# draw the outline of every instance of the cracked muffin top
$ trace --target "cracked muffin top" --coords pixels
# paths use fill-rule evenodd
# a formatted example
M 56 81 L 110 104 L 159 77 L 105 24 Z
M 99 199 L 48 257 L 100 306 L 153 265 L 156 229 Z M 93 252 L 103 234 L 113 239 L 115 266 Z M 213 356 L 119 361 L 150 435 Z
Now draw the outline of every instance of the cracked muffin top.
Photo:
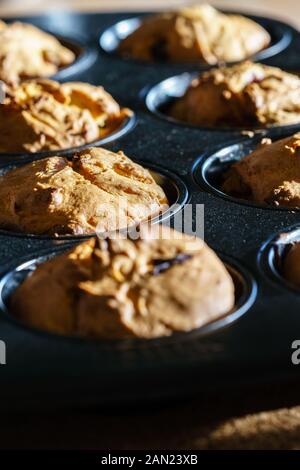
M 247 61 L 230 67 L 216 68 L 202 74 L 192 81 L 184 96 L 175 101 L 169 112 L 172 117 L 198 126 L 216 126 L 220 125 L 231 126 L 262 126 L 295 124 L 300 121 L 300 78 L 296 75 L 282 71 L 281 69 Z
M 79 82 L 70 82 L 62 84 L 55 81 L 42 79 L 44 80 L 30 80 L 13 87 L 6 87 L 6 96 L 4 100 L 4 104 L 0 106 L 0 152 L 16 153 L 25 152 L 35 152 L 73 148 L 95 141 L 108 135 L 117 129 L 131 113 L 128 109 L 121 109 L 117 102 L 101 87 Z
M 168 207 L 168 202 L 163 190 L 155 181 L 149 171 L 132 161 L 121 152 L 114 153 L 101 148 L 90 148 L 75 155 L 71 162 L 63 157 L 52 157 L 32 162 L 9 171 L 0 177 L 0 228 L 34 234 L 60 235 L 65 234 L 88 234 L 94 232 L 107 232 L 130 226 L 150 217 L 157 215 Z
M 270 43 L 270 37 L 266 30 L 250 19 L 239 15 L 222 14 L 210 5 L 196 5 L 169 12 L 147 17 L 138 28 L 120 43 L 119 50 L 121 54 L 136 59 L 149 61 L 160 60 L 172 62 L 201 62 L 209 64 L 216 64 L 222 62 L 241 61 L 263 49 Z
M 264 204 L 279 206 L 296 207 L 300 207 L 300 132 L 289 137 L 273 142 L 269 139 L 265 139 L 258 145 L 257 149 L 231 166 L 225 177 L 222 187 L 223 191 L 234 196 Z
M 155 225 L 142 230 L 141 236 L 138 240 L 124 239 L 114 239 L 100 240 L 93 238 L 69 251 L 42 264 L 19 286 L 11 297 L 10 304 L 12 313 L 29 325 L 55 333 L 112 339 L 133 337 L 152 338 L 171 335 L 175 331 L 188 331 L 202 326 L 227 314 L 234 306 L 234 285 L 231 277 L 220 259 L 202 240 L 175 232 L 170 229 Z M 43 309 L 39 308 L 43 298 Z
M 32 25 L 20 22 L 16 22 L 9 24 L 0 21 L 0 79 L 8 84 L 15 84 L 25 79 L 40 77 L 48 77 L 55 74 L 59 69 L 72 63 L 75 59 L 75 55 L 72 51 L 65 47 L 53 36 L 43 31 Z

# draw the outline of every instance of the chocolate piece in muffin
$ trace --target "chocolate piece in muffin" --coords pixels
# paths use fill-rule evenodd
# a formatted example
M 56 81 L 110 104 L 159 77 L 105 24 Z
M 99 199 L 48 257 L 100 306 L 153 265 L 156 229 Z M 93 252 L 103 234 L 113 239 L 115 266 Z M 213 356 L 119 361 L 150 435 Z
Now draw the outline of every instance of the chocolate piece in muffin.
M 72 63 L 75 59 L 75 55 L 72 51 L 65 47 L 53 36 L 44 32 L 32 25 L 20 22 L 16 22 L 9 24 L 0 21 L 0 79 L 6 83 L 11 84 L 15 84 L 22 80 L 29 78 L 44 77 L 48 77 L 55 74 L 61 68 Z
M 209 64 L 216 64 L 221 62 L 242 61 L 266 47 L 270 42 L 270 37 L 265 29 L 250 19 L 239 15 L 224 14 L 209 5 L 196 5 L 181 9 L 177 11 L 164 13 L 146 18 L 138 28 L 121 42 L 119 49 L 120 53 L 129 57 L 148 61 L 161 60 L 172 62 L 201 62 Z
M 133 337 L 152 338 L 171 335 L 175 331 L 188 331 L 200 327 L 229 313 L 234 305 L 234 286 L 231 277 L 218 257 L 202 240 L 187 236 L 157 225 L 142 231 L 142 238 L 134 241 L 130 239 L 98 240 L 94 238 L 72 249 L 69 253 L 61 255 L 42 264 L 15 290 L 10 303 L 11 311 L 23 321 L 32 326 L 57 333 L 90 337 L 108 338 L 122 338 Z M 41 298 L 44 304 L 41 309 Z
M 132 161 L 121 152 L 113 153 L 101 148 L 90 148 L 78 154 L 70 161 L 63 157 L 53 157 L 35 161 L 12 170 L 0 177 L 0 228 L 35 234 L 88 234 L 96 231 L 103 232 L 110 231 L 133 225 L 161 212 L 169 205 L 163 189 L 154 180 L 150 172 Z
M 300 132 L 291 136 L 272 143 L 270 139 L 266 139 L 260 144 L 256 150 L 232 165 L 225 177 L 222 187 L 223 191 L 237 197 L 243 198 L 263 204 L 268 204 L 277 206 L 300 207 Z
M 36 152 L 72 148 L 93 142 L 108 135 L 118 128 L 131 113 L 128 109 L 121 109 L 117 102 L 103 88 L 80 82 L 71 82 L 62 84 L 51 80 L 30 80 L 14 87 L 6 87 L 6 96 L 4 102 L 0 107 L 0 152 Z
M 300 243 L 298 242 L 291 245 L 287 252 L 286 256 L 284 257 L 283 268 L 283 275 L 290 283 L 299 288 L 300 288 Z
M 280 69 L 248 61 L 237 65 L 213 69 L 200 75 L 199 78 L 194 79 L 183 97 L 178 99 L 169 110 L 171 116 L 194 125 L 205 126 L 262 126 L 295 124 L 300 121 L 300 78 L 296 75 L 285 72 Z

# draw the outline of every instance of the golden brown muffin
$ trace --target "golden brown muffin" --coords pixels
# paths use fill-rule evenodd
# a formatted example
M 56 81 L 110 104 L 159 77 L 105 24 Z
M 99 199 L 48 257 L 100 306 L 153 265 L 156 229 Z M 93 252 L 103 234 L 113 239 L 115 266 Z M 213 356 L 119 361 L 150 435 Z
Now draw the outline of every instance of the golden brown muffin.
M 292 244 L 287 253 L 284 259 L 283 270 L 283 274 L 286 279 L 291 283 L 300 289 L 300 243 L 298 242 L 293 244 Z
M 200 327 L 229 313 L 234 305 L 234 284 L 225 267 L 218 257 L 202 240 L 184 235 L 158 225 L 142 229 L 142 237 L 134 242 L 130 239 L 110 239 L 99 241 L 94 238 L 39 266 L 17 289 L 13 295 L 10 304 L 12 312 L 23 321 L 35 327 L 62 334 L 104 338 L 119 338 L 136 337 L 151 338 L 170 335 L 175 331 L 188 331 Z
M 233 165 L 225 176 L 225 180 L 222 187 L 223 191 L 238 197 L 245 198 L 263 204 L 268 204 L 277 206 L 300 207 L 300 133 L 297 133 L 292 136 L 277 141 L 273 143 L 270 139 L 264 139 L 257 149 Z
M 201 62 L 209 64 L 216 64 L 221 62 L 238 61 L 243 60 L 263 49 L 270 43 L 270 36 L 261 26 L 248 18 L 238 15 L 223 14 L 209 5 L 195 5 L 172 12 L 164 13 L 148 17 L 142 22 L 141 26 L 121 42 L 119 49 L 121 54 L 137 59 L 152 61 L 158 59 L 171 62 Z
M 20 22 L 16 22 L 9 24 L 0 21 L 0 79 L 9 84 L 15 84 L 24 79 L 39 77 L 48 77 L 55 74 L 60 68 L 70 64 L 75 60 L 75 54 L 70 50 L 65 47 L 53 36 L 44 32 L 32 25 Z
M 194 79 L 183 97 L 176 100 L 170 110 L 170 115 L 175 118 L 198 126 L 262 126 L 295 124 L 300 121 L 300 77 L 283 71 L 280 69 L 248 61 L 234 66 L 213 69 L 200 75 L 199 78 Z
M 31 80 L 14 87 L 6 87 L 6 97 L 3 104 L 0 108 L 0 152 L 36 152 L 71 148 L 93 142 L 108 135 L 118 128 L 131 112 L 127 109 L 121 109 L 117 102 L 103 88 L 80 82 L 72 82 L 61 84 L 55 81 L 47 80 Z
M 88 234 L 96 231 L 103 232 L 119 229 L 132 225 L 157 214 L 166 209 L 168 202 L 163 190 L 154 180 L 149 171 L 132 161 L 121 152 L 116 153 L 110 152 L 102 148 L 90 148 L 75 155 L 71 162 L 63 157 L 53 157 L 35 161 L 12 170 L 0 177 L 0 228 L 5 229 L 36 234 Z

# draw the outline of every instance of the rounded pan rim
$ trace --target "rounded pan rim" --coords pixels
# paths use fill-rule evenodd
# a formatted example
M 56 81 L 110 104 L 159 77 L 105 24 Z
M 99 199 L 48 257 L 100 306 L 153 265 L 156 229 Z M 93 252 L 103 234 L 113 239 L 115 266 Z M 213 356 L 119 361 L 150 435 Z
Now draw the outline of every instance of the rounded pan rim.
M 199 70 L 205 70 L 213 66 L 212 65 L 203 63 L 170 62 L 158 61 L 148 61 L 123 57 L 118 53 L 117 48 L 123 38 L 124 39 L 140 25 L 145 15 L 129 17 L 113 24 L 101 32 L 98 41 L 101 51 L 105 54 L 123 60 L 127 60 L 140 65 L 153 66 L 156 64 L 162 64 L 175 67 L 182 66 L 195 67 Z M 276 19 L 264 17 L 238 11 L 230 11 L 219 9 L 226 14 L 238 14 L 252 19 L 265 28 L 271 37 L 271 44 L 267 47 L 251 56 L 247 57 L 248 60 L 258 61 L 267 59 L 278 54 L 287 48 L 290 44 L 292 40 L 294 29 L 288 24 Z M 228 66 L 242 61 L 227 62 Z M 115 44 L 111 47 L 107 46 L 113 39 Z
M 30 326 L 15 317 L 10 313 L 3 297 L 3 291 L 7 283 L 10 279 L 13 271 L 18 272 L 22 270 L 32 271 L 31 266 L 39 259 L 44 258 L 40 262 L 44 261 L 62 253 L 72 248 L 76 244 L 70 244 L 51 248 L 53 249 L 43 250 L 36 253 L 34 258 L 28 256 L 22 260 L 19 260 L 19 264 L 12 264 L 0 278 L 0 312 L 6 320 L 25 331 L 33 333 L 41 337 L 64 342 L 70 345 L 83 344 L 93 344 L 106 350 L 142 350 L 154 348 L 158 348 L 171 347 L 179 343 L 183 343 L 187 341 L 193 341 L 223 330 L 234 323 L 251 309 L 257 297 L 258 290 L 256 281 L 251 272 L 236 259 L 221 252 L 216 252 L 222 261 L 223 261 L 230 274 L 243 283 L 243 292 L 232 311 L 217 319 L 199 328 L 186 332 L 175 332 L 171 336 L 149 339 L 137 338 L 116 340 L 87 338 L 76 336 L 60 335 Z
M 149 162 L 133 159 L 131 160 L 142 166 L 150 171 L 154 178 L 160 179 L 162 177 L 168 185 L 172 187 L 172 192 L 176 193 L 176 196 L 169 207 L 160 214 L 150 218 L 151 224 L 159 223 L 167 220 L 180 211 L 189 200 L 189 192 L 186 184 L 178 175 L 167 169 L 158 165 Z M 26 233 L 3 229 L 0 228 L 0 236 L 12 237 L 35 240 L 44 240 L 63 241 L 68 242 L 84 240 L 98 235 L 94 232 L 87 234 L 80 234 L 76 235 L 72 234 L 60 235 L 56 236 L 52 235 L 42 235 Z M 6 167 L 10 168 L 14 164 L 1 166 L 2 171 Z M 29 162 L 19 162 L 17 165 L 18 167 Z M 169 192 L 166 189 L 165 192 Z
M 285 277 L 280 273 L 278 265 L 278 258 L 282 259 L 283 253 L 279 254 L 280 245 L 283 249 L 291 245 L 292 241 L 300 240 L 300 224 L 298 223 L 287 227 L 288 228 L 273 233 L 260 247 L 257 257 L 257 264 L 259 269 L 263 276 L 275 286 L 294 294 L 300 297 L 300 289 L 285 279 Z M 280 238 L 282 234 L 290 236 L 290 241 L 286 240 L 286 242 L 282 241 Z
M 97 55 L 97 50 L 84 38 L 79 35 L 73 36 L 63 35 L 52 31 L 44 30 L 46 32 L 56 37 L 60 41 L 62 45 L 70 49 L 75 53 L 76 57 L 74 61 L 70 64 L 62 67 L 53 75 L 48 78 L 55 80 L 65 80 L 82 71 L 87 69 L 96 61 Z
M 29 153 L 24 152 L 16 153 L 10 153 L 0 152 L 0 167 L 2 167 L 2 163 L 5 164 L 16 159 L 15 163 L 18 161 L 28 162 L 46 157 L 57 156 L 62 156 L 78 152 L 85 149 L 92 147 L 97 147 L 102 146 L 115 141 L 119 139 L 131 131 L 132 131 L 136 124 L 137 120 L 136 114 L 132 110 L 129 116 L 126 116 L 120 126 L 114 131 L 110 134 L 93 142 L 86 143 L 80 146 L 64 149 L 55 150 Z
M 212 150 L 203 154 L 194 161 L 192 168 L 192 177 L 195 183 L 202 189 L 227 201 L 241 205 L 268 211 L 278 211 L 294 213 L 300 211 L 300 207 L 290 207 L 265 205 L 252 201 L 232 196 L 224 192 L 209 181 L 207 174 L 210 167 L 218 160 L 220 165 L 223 161 L 233 163 L 240 160 L 253 151 L 263 136 L 261 135 L 249 140 L 236 140 L 230 143 L 224 143 L 216 147 Z M 253 148 L 249 149 L 245 155 L 237 159 L 233 158 L 233 153 L 242 146 L 246 146 L 253 146 Z M 293 134 L 285 130 L 284 134 L 275 135 L 269 134 L 268 137 L 275 137 L 274 140 L 278 140 Z M 299 125 L 294 127 L 299 130 Z
M 62 80 L 66 79 L 86 69 L 94 63 L 97 57 L 97 50 L 83 34 L 68 34 L 58 32 L 54 29 L 41 27 L 33 22 L 28 20 L 26 17 L 10 17 L 4 20 L 8 24 L 17 21 L 32 25 L 44 32 L 53 36 L 63 45 L 75 53 L 75 60 L 71 63 L 58 69 L 56 73 L 48 77 L 31 77 L 37 79 L 41 78 L 45 79 Z
M 167 114 L 167 109 L 164 111 L 160 108 L 165 105 L 168 109 L 168 104 L 183 96 L 192 80 L 199 76 L 199 72 L 192 71 L 194 72 L 185 72 L 171 76 L 141 91 L 140 95 L 143 100 L 148 111 L 155 116 L 174 125 L 192 129 L 196 129 L 204 131 L 214 132 L 237 133 L 242 133 L 253 132 L 262 135 L 273 130 L 282 130 L 295 129 L 300 126 L 300 117 L 298 123 L 293 124 L 260 126 L 255 125 L 237 126 L 228 126 L 224 125 L 216 126 L 210 126 L 198 125 L 177 119 Z M 177 93 L 172 90 L 176 88 L 182 91 Z

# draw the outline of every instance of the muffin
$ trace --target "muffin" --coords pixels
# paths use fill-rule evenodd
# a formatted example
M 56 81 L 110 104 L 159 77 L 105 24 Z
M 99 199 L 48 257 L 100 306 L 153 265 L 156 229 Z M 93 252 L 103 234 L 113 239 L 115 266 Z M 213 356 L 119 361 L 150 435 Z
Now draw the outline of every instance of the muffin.
M 119 51 L 122 55 L 137 59 L 148 61 L 162 60 L 169 62 L 175 62 L 216 64 L 221 62 L 240 61 L 246 59 L 269 45 L 270 37 L 264 28 L 248 18 L 238 15 L 223 14 L 209 5 L 196 5 L 169 12 L 147 17 L 138 28 L 120 43 Z
M 87 234 L 94 232 L 108 232 L 136 224 L 142 220 L 157 215 L 168 207 L 168 202 L 164 191 L 155 181 L 149 171 L 132 161 L 121 152 L 114 153 L 102 148 L 90 148 L 75 155 L 71 161 L 66 158 L 57 156 L 35 161 L 9 171 L 0 177 L 0 227 L 3 229 L 40 235 Z
M 230 67 L 216 68 L 202 74 L 197 78 L 193 80 L 183 97 L 176 100 L 169 110 L 170 115 L 179 120 L 198 126 L 255 126 L 260 127 L 264 126 L 293 124 L 300 121 L 300 78 L 293 74 L 285 72 L 277 68 L 247 61 Z
M 256 150 L 232 165 L 230 169 L 225 176 L 222 188 L 223 191 L 234 196 L 250 200 L 262 204 L 267 204 L 277 206 L 284 206 L 293 208 L 300 207 L 300 132 L 289 137 L 273 142 L 269 139 L 264 139 L 258 146 Z
M 296 287 L 300 288 L 300 242 L 295 242 L 297 243 L 292 244 L 288 250 L 286 256 L 284 257 L 283 270 L 283 275 L 286 279 L 288 281 Z
M 136 337 L 149 338 L 168 336 L 175 332 L 186 332 L 202 326 L 227 314 L 234 305 L 234 284 L 224 265 L 217 256 L 202 240 L 187 236 L 158 225 L 142 230 L 140 238 L 133 241 L 129 238 L 100 240 L 92 238 L 69 251 L 42 264 L 15 290 L 10 301 L 10 309 L 14 315 L 29 325 L 55 333 L 112 339 Z M 44 305 L 41 310 L 41 298 Z
M 48 77 L 55 74 L 59 69 L 72 63 L 75 59 L 75 55 L 72 51 L 65 47 L 53 36 L 44 32 L 32 25 L 19 22 L 15 22 L 7 24 L 0 20 L 0 79 L 8 84 L 15 84 L 25 79 L 40 77 Z
M 13 87 L 6 87 L 6 96 L 4 100 L 4 104 L 0 106 L 0 152 L 12 153 L 49 151 L 76 147 L 93 142 L 108 135 L 117 129 L 131 113 L 128 109 L 121 109 L 117 102 L 103 88 L 80 82 L 73 82 L 61 84 L 55 81 L 43 79 L 44 80 L 30 80 Z

